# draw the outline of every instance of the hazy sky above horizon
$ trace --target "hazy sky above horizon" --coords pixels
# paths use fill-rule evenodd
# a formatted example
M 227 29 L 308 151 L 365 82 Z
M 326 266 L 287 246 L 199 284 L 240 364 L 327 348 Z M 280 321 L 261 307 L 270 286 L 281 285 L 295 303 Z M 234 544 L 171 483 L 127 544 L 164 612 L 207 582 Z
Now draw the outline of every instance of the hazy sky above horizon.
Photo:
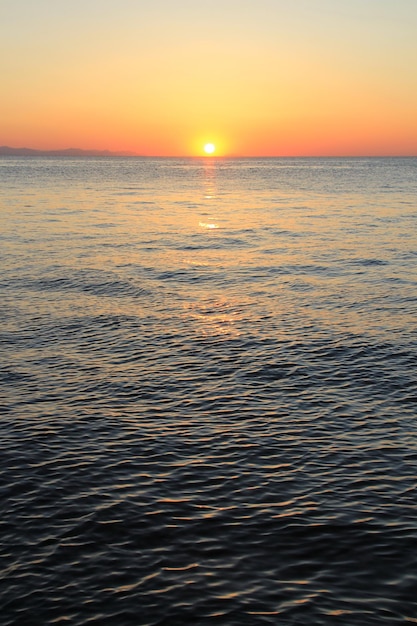
M 417 154 L 417 0 L 120 0 L 3 0 L 0 6 L 0 144 L 41 148 L 76 147 L 134 151 L 141 154 L 168 155 L 199 154 L 205 141 L 215 142 L 219 153 L 246 155 Z

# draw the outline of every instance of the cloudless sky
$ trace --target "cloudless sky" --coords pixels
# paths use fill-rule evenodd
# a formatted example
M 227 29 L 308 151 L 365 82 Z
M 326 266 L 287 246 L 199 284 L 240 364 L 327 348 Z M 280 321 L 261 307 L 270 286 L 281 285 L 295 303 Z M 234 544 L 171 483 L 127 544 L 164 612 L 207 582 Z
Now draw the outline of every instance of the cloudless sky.
M 146 155 L 175 155 L 200 154 L 205 142 L 214 141 L 220 154 L 254 155 L 417 154 L 417 0 L 20 0 L 0 0 L 0 145 L 52 148 L 76 147 L 134 151 Z

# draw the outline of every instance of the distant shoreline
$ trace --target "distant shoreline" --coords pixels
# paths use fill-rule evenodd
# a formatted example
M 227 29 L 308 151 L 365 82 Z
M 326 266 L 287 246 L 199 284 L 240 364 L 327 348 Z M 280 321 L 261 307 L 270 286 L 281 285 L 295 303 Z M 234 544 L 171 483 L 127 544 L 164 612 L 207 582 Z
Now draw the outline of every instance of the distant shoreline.
M 42 150 L 27 148 L 15 148 L 7 146 L 0 146 L 0 156 L 32 156 L 36 157 L 40 156 L 75 157 L 80 157 L 84 156 L 89 157 L 93 156 L 98 157 L 118 157 L 141 156 L 133 152 L 114 152 L 107 150 L 86 150 L 75 148 L 56 150 Z

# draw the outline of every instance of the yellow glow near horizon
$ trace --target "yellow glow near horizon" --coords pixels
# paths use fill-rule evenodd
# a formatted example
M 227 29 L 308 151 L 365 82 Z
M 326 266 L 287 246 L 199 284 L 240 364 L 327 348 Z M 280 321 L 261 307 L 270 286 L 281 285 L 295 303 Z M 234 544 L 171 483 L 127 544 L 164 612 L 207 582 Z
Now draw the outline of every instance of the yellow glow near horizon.
M 207 155 L 211 155 L 215 152 L 216 148 L 214 144 L 212 143 L 208 143 L 204 145 L 204 151 Z
M 233 143 L 228 136 L 228 129 L 223 128 L 221 122 L 211 125 L 217 127 L 202 133 L 197 127 L 197 122 L 194 128 L 190 131 L 188 140 L 184 141 L 184 147 L 188 155 L 202 157 L 222 157 L 227 156 L 234 152 L 234 147 Z

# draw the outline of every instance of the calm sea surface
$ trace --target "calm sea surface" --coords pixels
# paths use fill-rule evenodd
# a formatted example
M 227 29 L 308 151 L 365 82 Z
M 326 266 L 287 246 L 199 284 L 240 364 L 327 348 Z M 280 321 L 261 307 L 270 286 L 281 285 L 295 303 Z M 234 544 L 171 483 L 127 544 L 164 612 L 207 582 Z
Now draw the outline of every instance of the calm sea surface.
M 1 255 L 1 382 L 0 479 L 1 625 L 228 626 L 389 626 L 417 621 L 417 159 L 255 159 L 237 160 L 0 158 Z

